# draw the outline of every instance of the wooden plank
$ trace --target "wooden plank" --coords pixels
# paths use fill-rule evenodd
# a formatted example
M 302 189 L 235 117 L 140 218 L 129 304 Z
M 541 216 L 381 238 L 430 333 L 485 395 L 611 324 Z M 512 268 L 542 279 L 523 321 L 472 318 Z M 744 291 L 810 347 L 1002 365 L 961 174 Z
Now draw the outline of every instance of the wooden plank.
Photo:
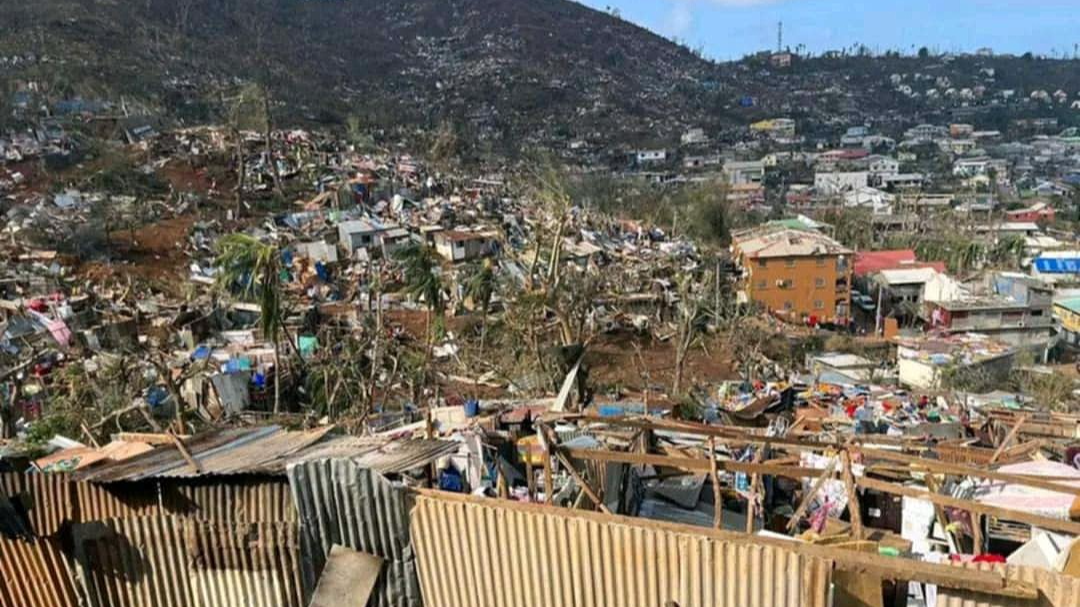
M 653 454 L 645 454 L 587 449 L 563 449 L 562 452 L 575 459 L 668 467 L 694 472 L 709 473 L 711 469 L 710 463 L 706 459 L 696 458 L 675 457 Z M 770 476 L 778 476 L 796 479 L 819 477 L 822 469 L 728 461 L 717 461 L 717 466 L 719 471 L 754 473 Z
M 846 493 L 848 494 L 848 505 L 853 534 L 855 539 L 862 539 L 863 535 L 863 524 L 861 516 L 861 506 L 854 480 L 850 453 L 846 450 L 841 454 L 843 465 L 843 476 Z
M 1027 415 L 1021 415 L 1016 421 L 1014 425 L 993 454 L 989 462 L 991 465 L 995 463 L 1014 440 L 1023 424 L 1027 420 Z
M 335 544 L 331 549 L 311 601 L 308 607 L 353 607 L 366 605 L 374 589 L 384 562 L 380 557 L 357 551 Z
M 798 507 L 788 521 L 787 528 L 789 532 L 795 529 L 809 505 L 828 479 L 834 476 L 837 461 L 834 458 L 815 481 L 808 492 L 804 496 Z
M 746 533 L 751 534 L 755 533 L 756 507 L 756 503 L 759 496 L 761 477 L 759 474 L 753 474 L 751 482 L 750 496 L 748 501 L 746 521 Z M 753 460 L 753 464 L 760 464 L 767 449 L 763 446 L 758 448 Z
M 893 484 L 861 476 L 856 481 L 857 486 L 890 494 L 911 497 L 928 501 L 941 506 L 955 508 L 969 512 L 993 516 L 1001 519 L 1029 524 L 1038 527 L 1062 532 L 1074 535 L 1080 535 L 1080 523 L 1044 517 L 1027 512 L 1007 509 L 929 492 L 917 488 Z
M 563 452 L 568 450 L 560 449 L 555 452 L 559 460 L 582 490 L 605 514 L 612 514 L 600 498 L 587 482 L 581 477 L 577 471 L 566 457 Z
M 711 466 L 711 480 L 713 485 L 714 501 L 714 528 L 723 529 L 723 504 L 718 471 L 715 449 L 715 438 L 710 437 L 709 446 L 709 459 Z
M 168 434 L 168 435 L 194 473 L 202 473 L 202 468 L 192 456 L 180 438 L 174 434 Z
M 1075 496 L 1080 496 L 1080 487 L 1071 486 L 1048 481 L 1039 477 L 1013 474 L 927 459 L 888 451 L 865 449 L 859 448 L 865 459 L 878 459 L 903 463 L 917 466 L 927 471 L 962 476 L 969 476 L 1039 488 Z

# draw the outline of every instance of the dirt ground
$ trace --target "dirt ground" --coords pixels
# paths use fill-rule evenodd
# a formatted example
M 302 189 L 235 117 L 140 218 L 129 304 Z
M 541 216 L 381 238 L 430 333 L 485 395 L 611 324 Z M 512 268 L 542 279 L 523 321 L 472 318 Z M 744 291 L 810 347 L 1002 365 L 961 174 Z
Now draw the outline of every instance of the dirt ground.
M 134 239 L 128 230 L 118 230 L 111 235 L 111 241 L 117 252 L 117 257 L 122 258 L 124 262 L 87 262 L 77 270 L 80 276 L 97 281 L 113 279 L 125 280 L 129 277 L 150 282 L 164 291 L 175 294 L 180 292 L 186 281 L 188 258 L 185 253 L 186 240 L 195 219 L 191 214 L 161 221 L 138 228 L 134 231 Z
M 673 340 L 662 341 L 628 334 L 601 335 L 590 347 L 586 361 L 590 368 L 590 379 L 598 389 L 616 388 L 633 393 L 640 393 L 649 385 L 653 391 L 670 391 L 675 377 L 675 346 Z M 723 337 L 713 336 L 705 340 L 704 346 L 697 346 L 690 352 L 684 371 L 684 382 L 688 385 L 734 379 L 739 377 L 731 361 L 724 351 Z

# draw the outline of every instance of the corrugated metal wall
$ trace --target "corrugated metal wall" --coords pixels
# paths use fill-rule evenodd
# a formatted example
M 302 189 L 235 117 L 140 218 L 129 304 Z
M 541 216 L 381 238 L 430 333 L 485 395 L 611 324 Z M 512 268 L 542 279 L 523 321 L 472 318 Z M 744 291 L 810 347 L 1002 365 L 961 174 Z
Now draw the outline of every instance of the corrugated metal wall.
M 297 525 L 293 523 L 226 524 L 189 521 L 185 522 L 195 604 L 201 606 L 226 607 L 301 607 L 302 598 Z
M 203 521 L 228 521 L 240 523 L 265 522 L 296 522 L 298 519 L 288 484 L 284 478 L 258 479 L 242 479 L 209 479 L 179 483 L 169 483 L 164 491 L 163 499 L 166 510 L 171 514 L 182 515 Z
M 1080 578 L 1064 575 L 1047 570 L 1030 567 L 1008 566 L 985 564 L 973 565 L 969 564 L 965 567 L 983 570 L 995 570 L 999 571 L 1004 568 L 1007 579 L 1030 583 L 1039 590 L 1040 598 L 1033 600 L 980 594 L 957 590 L 938 588 L 937 607 L 1080 607 Z
M 78 601 L 70 564 L 62 551 L 58 540 L 49 538 L 37 538 L 31 541 L 13 540 L 0 537 L 0 607 L 77 607 Z
M 287 474 L 299 517 L 305 598 L 310 598 L 331 547 L 336 544 L 382 557 L 386 562 L 370 603 L 382 607 L 406 607 L 422 605 L 414 553 L 410 540 L 409 519 L 411 496 L 403 486 L 392 483 L 377 472 L 362 468 L 350 460 L 336 459 L 304 462 L 289 467 Z
M 25 495 L 24 505 L 28 508 L 28 513 L 33 532 L 39 536 L 50 536 L 56 533 L 65 521 L 72 519 L 74 512 L 74 504 L 72 484 L 66 475 L 5 473 L 0 473 L 0 489 L 6 497 L 14 499 Z
M 90 607 L 301 607 L 296 525 L 291 523 L 233 524 L 213 524 L 167 516 L 120 519 L 76 525 L 73 529 L 76 559 Z
M 425 603 L 429 607 L 527 607 L 662 606 L 673 600 L 681 607 L 824 607 L 828 605 L 832 563 L 824 559 L 800 555 L 778 546 L 723 539 L 703 533 L 680 532 L 650 523 L 587 517 L 560 509 L 436 497 L 428 494 L 416 498 L 412 527 Z
M 181 520 L 171 517 L 143 517 L 111 520 L 75 525 L 73 529 L 76 559 L 80 575 L 91 607 L 185 607 L 192 605 L 190 587 L 186 582 L 188 573 Z

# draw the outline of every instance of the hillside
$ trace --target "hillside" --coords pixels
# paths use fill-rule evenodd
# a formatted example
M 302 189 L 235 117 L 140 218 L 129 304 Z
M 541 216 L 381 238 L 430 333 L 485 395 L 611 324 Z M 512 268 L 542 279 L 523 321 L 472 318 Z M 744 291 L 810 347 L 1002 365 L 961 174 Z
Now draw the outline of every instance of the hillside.
M 45 82 L 53 99 L 73 97 L 134 100 L 189 121 L 210 120 L 215 112 L 215 91 L 241 80 L 265 81 L 290 117 L 339 123 L 354 114 L 367 124 L 435 126 L 447 118 L 485 139 L 512 145 L 529 144 L 518 135 L 526 132 L 536 139 L 584 137 L 595 131 L 636 136 L 676 132 L 686 120 L 693 121 L 706 113 L 700 90 L 718 69 L 683 48 L 632 24 L 566 0 L 130 0 L 42 0 L 0 3 L 0 80 Z
M 352 119 L 361 125 L 411 134 L 451 124 L 474 149 L 512 155 L 539 143 L 564 150 L 571 141 L 586 141 L 599 150 L 623 143 L 638 146 L 673 143 L 686 128 L 700 126 L 722 145 L 745 140 L 748 122 L 779 115 L 795 118 L 803 135 L 828 139 L 850 124 L 870 124 L 894 134 L 918 122 L 971 121 L 981 128 L 1005 129 L 1015 116 L 1055 115 L 1063 126 L 1076 125 L 1079 114 L 1066 104 L 1021 103 L 1032 90 L 1080 92 L 1080 62 L 1022 57 L 907 57 L 858 53 L 796 59 L 790 67 L 775 68 L 766 54 L 718 65 L 638 26 L 567 0 L 78 0 L 0 1 L 0 104 L 10 99 L 12 90 L 34 85 L 50 105 L 74 98 L 122 103 L 186 124 L 221 120 L 223 97 L 245 82 L 259 82 L 271 90 L 277 124 L 316 123 L 341 125 Z M 973 88 L 982 92 L 972 99 L 946 98 L 949 89 Z M 894 77 L 917 93 L 901 95 Z M 1016 89 L 1013 101 L 1002 101 L 1004 89 Z M 943 95 L 932 99 L 923 93 L 935 86 Z

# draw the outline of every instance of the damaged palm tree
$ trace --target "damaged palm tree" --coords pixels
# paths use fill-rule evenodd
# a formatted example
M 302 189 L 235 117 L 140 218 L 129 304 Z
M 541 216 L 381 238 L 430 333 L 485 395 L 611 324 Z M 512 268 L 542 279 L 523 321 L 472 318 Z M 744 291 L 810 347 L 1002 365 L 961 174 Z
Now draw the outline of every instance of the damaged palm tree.
M 434 329 L 432 319 L 437 313 L 441 324 L 441 315 L 445 307 L 445 300 L 443 296 L 444 285 L 438 257 L 433 249 L 424 245 L 414 244 L 398 251 L 395 257 L 402 266 L 406 295 L 418 301 L 423 301 L 427 308 L 426 321 L 426 344 L 421 377 L 417 392 L 421 390 L 427 378 L 427 372 L 434 345 Z
M 482 315 L 481 322 L 480 351 L 483 352 L 486 342 L 488 323 L 488 318 L 491 304 L 498 282 L 494 264 L 488 259 L 471 267 L 468 271 L 464 286 L 466 295 L 472 299 L 474 305 L 478 306 Z
M 277 247 L 245 234 L 233 234 L 223 237 L 218 244 L 218 255 L 214 263 L 218 270 L 218 287 L 228 293 L 238 293 L 245 299 L 257 302 L 260 309 L 259 325 L 264 338 L 270 339 L 273 345 L 275 370 L 274 389 L 274 414 L 280 413 L 280 384 L 281 376 L 280 337 L 284 329 L 284 315 L 282 307 L 281 254 Z

